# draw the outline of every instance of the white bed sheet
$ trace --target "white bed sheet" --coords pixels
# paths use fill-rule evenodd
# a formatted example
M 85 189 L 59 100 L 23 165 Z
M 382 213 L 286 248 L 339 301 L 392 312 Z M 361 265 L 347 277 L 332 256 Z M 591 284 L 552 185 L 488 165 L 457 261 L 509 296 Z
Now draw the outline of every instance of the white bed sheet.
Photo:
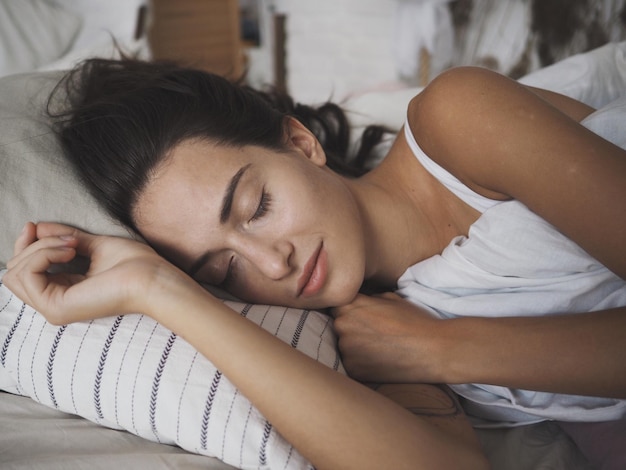
M 39 404 L 29 398 L 0 392 L 0 467 L 4 470 L 82 470 L 86 469 L 95 470 L 138 470 L 143 469 L 228 470 L 234 468 L 214 458 L 188 453 L 177 447 L 155 443 L 125 432 L 102 427 L 80 417 L 64 413 Z
M 4 470 L 108 470 L 112 469 L 123 470 L 170 470 L 175 469 L 196 470 L 228 470 L 234 468 L 214 458 L 188 453 L 178 447 L 155 443 L 138 437 L 127 432 L 108 429 L 76 416 L 57 411 L 39 404 L 28 398 L 0 392 L 0 467 Z M 495 470 L 588 470 L 592 469 L 573 443 L 555 423 L 546 422 L 533 425 L 510 429 L 488 430 L 478 430 L 479 436 Z
M 86 58 L 95 57 L 113 58 L 119 56 L 118 48 L 126 53 L 148 59 L 151 54 L 146 35 L 139 38 L 135 38 L 139 17 L 140 7 L 148 2 L 144 0 L 50 0 L 69 11 L 81 17 L 82 27 L 76 36 L 71 47 L 64 55 L 53 61 L 38 68 L 40 71 L 70 69 Z
M 102 57 L 109 58 L 118 56 L 118 48 L 127 53 L 148 59 L 151 55 L 146 34 L 136 38 L 140 15 L 140 7 L 147 4 L 148 0 L 14 0 L 0 5 L 0 76 L 32 71 L 63 70 L 71 68 L 82 60 L 92 57 Z

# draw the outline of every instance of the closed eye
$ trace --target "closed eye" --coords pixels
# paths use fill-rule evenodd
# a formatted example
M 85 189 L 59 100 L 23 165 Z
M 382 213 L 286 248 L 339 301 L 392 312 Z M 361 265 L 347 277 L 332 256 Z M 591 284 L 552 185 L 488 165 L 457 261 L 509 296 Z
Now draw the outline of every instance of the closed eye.
M 271 198 L 270 194 L 263 189 L 259 203 L 257 208 L 250 220 L 250 222 L 257 220 L 261 218 L 269 211 L 271 204 Z
M 231 256 L 230 260 L 229 261 L 227 271 L 223 281 L 219 284 L 220 287 L 224 287 L 228 285 L 232 282 L 234 278 L 233 267 L 234 256 Z
M 250 219 L 249 222 L 253 222 L 259 219 L 269 212 L 272 201 L 272 198 L 265 188 L 261 192 L 261 198 L 255 212 Z M 218 285 L 221 287 L 231 286 L 236 276 L 236 264 L 235 257 L 231 256 L 228 262 L 228 267 L 226 270 L 226 274 L 223 281 Z
M 261 218 L 269 212 L 272 199 L 270 194 L 263 188 L 257 209 L 248 222 L 252 222 Z M 223 281 L 219 284 L 222 288 L 232 284 L 236 276 L 236 261 L 232 255 L 228 264 L 227 271 Z

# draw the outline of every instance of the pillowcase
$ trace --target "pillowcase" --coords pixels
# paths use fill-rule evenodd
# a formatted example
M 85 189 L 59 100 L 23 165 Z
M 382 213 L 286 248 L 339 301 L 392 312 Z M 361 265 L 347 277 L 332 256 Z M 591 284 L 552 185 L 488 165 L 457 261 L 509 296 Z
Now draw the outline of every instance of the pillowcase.
M 0 1 L 0 75 L 5 75 L 30 71 L 57 59 L 69 50 L 82 25 L 81 18 L 54 2 L 43 0 L 30 0 L 26 1 Z
M 14 242 L 27 221 L 56 221 L 73 225 L 94 233 L 129 236 L 129 231 L 111 220 L 79 182 L 63 156 L 62 151 L 45 114 L 46 102 L 51 91 L 63 75 L 62 71 L 13 75 L 0 79 L 0 203 L 2 207 L 0 226 L 0 267 L 4 267 L 12 255 Z
M 310 465 L 212 364 L 185 341 L 146 316 L 136 314 L 106 318 L 59 327 L 47 323 L 43 317 L 12 294 L 0 281 L 0 389 L 29 397 L 42 404 L 83 417 L 107 427 L 125 430 L 155 442 L 177 445 L 190 452 L 215 457 L 238 468 L 307 469 Z M 226 301 L 229 306 L 301 352 L 338 371 L 345 374 L 338 356 L 331 318 L 314 311 L 238 303 Z

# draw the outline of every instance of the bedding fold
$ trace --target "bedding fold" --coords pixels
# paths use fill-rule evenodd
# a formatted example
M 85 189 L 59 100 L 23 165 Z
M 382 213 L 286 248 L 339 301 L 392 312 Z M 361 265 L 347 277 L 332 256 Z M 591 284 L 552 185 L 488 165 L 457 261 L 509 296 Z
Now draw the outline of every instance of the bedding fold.
M 626 282 L 605 267 L 546 221 L 535 214 L 519 201 L 505 201 L 487 209 L 471 227 L 467 236 L 456 237 L 441 253 L 409 268 L 398 281 L 398 294 L 442 319 L 470 316 L 477 317 L 496 317 L 560 315 L 599 311 L 626 305 Z M 518 425 L 550 419 L 565 421 L 606 421 L 626 418 L 626 400 L 547 393 L 480 384 L 452 385 L 458 394 L 466 399 L 464 406 L 469 415 L 499 425 Z M 581 124 L 622 148 L 626 148 L 626 135 L 623 124 L 626 120 L 626 97 L 621 97 L 588 116 Z

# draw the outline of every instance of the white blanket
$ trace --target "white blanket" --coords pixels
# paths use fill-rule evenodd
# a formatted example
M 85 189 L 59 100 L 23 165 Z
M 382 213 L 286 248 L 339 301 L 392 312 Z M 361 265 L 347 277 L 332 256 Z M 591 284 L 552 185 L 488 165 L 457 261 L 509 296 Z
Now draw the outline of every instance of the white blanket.
M 442 319 L 463 316 L 531 316 L 595 311 L 626 305 L 626 283 L 518 201 L 502 202 L 487 210 L 471 228 L 467 237 L 456 237 L 441 254 L 414 265 L 398 281 L 398 293 L 417 305 L 427 308 Z M 510 425 L 553 419 L 565 421 L 601 421 L 626 418 L 626 400 L 543 393 L 488 385 L 467 384 L 452 386 L 457 393 L 468 400 L 465 407 L 469 415 Z M 626 98 L 621 98 L 588 117 L 583 124 L 626 149 Z

